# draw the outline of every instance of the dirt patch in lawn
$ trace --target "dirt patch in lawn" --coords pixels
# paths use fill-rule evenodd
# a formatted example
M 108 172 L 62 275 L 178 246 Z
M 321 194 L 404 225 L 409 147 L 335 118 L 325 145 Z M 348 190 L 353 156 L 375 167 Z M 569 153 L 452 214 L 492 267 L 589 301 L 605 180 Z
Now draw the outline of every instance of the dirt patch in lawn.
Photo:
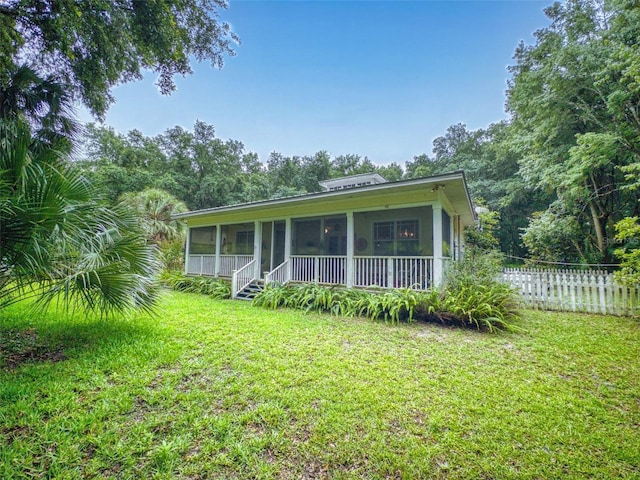
M 31 328 L 26 330 L 14 330 L 0 331 L 0 369 L 9 370 L 13 370 L 27 363 L 46 362 L 54 363 L 67 359 L 61 345 L 49 345 L 43 342 L 35 329 Z

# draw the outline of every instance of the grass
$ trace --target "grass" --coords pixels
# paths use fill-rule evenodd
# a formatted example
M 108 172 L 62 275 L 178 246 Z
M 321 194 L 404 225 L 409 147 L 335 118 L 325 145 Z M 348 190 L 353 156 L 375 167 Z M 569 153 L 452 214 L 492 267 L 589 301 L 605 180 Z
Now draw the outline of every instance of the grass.
M 393 326 L 368 320 L 280 310 L 263 310 L 243 302 L 214 300 L 198 295 L 173 292 L 166 295 L 161 315 L 110 321 L 58 316 L 34 317 L 18 305 L 0 313 L 0 478 L 343 478 L 640 478 L 640 323 L 633 319 L 524 311 L 519 332 L 490 334 L 418 323 Z

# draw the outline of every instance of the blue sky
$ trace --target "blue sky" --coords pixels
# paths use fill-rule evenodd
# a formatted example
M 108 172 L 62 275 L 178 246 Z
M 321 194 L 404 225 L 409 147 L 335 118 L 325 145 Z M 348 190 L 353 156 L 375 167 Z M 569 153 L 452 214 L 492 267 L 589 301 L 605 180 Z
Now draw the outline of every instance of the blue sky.
M 144 80 L 115 88 L 116 103 L 108 112 L 105 123 L 123 133 L 135 128 L 147 135 L 155 135 L 178 124 L 190 130 L 197 119 L 215 126 L 218 138 L 240 140 L 264 162 L 272 150 L 288 155 L 310 155 L 324 149 L 335 155 L 353 153 L 368 157 L 377 164 L 396 162 L 403 164 L 421 153 L 431 153 L 433 138 L 444 134 L 448 126 L 460 122 L 475 130 L 505 118 L 504 105 L 508 69 L 518 42 L 533 43 L 533 32 L 549 24 L 542 10 L 552 1 L 395 1 L 314 1 L 259 1 L 231 0 L 228 10 L 222 14 L 242 40 L 235 57 L 227 58 L 223 70 L 214 70 L 206 64 L 194 64 L 194 75 L 177 79 L 178 91 L 166 98 L 158 93 L 151 73 Z M 86 113 L 80 113 L 83 120 L 89 119 Z

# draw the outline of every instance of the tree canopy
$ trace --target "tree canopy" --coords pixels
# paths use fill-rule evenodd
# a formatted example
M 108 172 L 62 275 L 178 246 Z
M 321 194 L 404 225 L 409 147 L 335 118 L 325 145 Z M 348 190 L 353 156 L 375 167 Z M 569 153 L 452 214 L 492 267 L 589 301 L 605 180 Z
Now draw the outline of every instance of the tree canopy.
M 16 62 L 38 65 L 42 72 L 55 75 L 57 79 L 66 84 L 73 98 L 82 102 L 98 117 L 102 117 L 114 100 L 111 90 L 115 85 L 141 78 L 144 69 L 158 73 L 157 85 L 161 93 L 167 94 L 175 90 L 174 76 L 191 74 L 190 60 L 209 61 L 213 67 L 221 68 L 226 55 L 234 55 L 233 44 L 240 42 L 227 23 L 220 21 L 218 11 L 227 7 L 225 0 L 6 0 L 0 4 L 0 83 L 6 81 L 5 75 Z
M 166 191 L 185 202 L 190 210 L 320 191 L 319 181 L 359 173 L 378 172 L 391 181 L 403 178 L 403 169 L 396 163 L 379 167 L 366 157 L 350 154 L 333 157 L 325 150 L 309 156 L 286 156 L 276 152 L 271 153 L 264 165 L 255 153 L 246 151 L 241 141 L 217 139 L 213 125 L 197 121 L 191 131 L 177 125 L 154 137 L 147 137 L 135 130 L 122 134 L 108 127 L 90 125 L 86 127 L 84 158 L 79 162 L 88 178 L 104 186 L 107 196 L 114 202 L 127 192 L 139 192 L 147 188 L 157 188 Z
M 560 258 L 547 249 L 547 260 L 574 260 L 596 262 L 613 262 L 614 224 L 622 218 L 640 214 L 637 192 L 623 189 L 626 179 L 620 168 L 640 161 L 640 10 L 635 1 L 629 0 L 570 0 L 564 3 L 556 3 L 546 9 L 552 25 L 536 32 L 536 45 L 520 45 L 515 54 L 516 63 L 511 69 L 513 77 L 509 85 L 507 106 L 512 115 L 513 147 L 521 152 L 520 173 L 527 186 L 557 195 L 549 212 L 533 218 L 530 229 L 543 231 L 556 222 L 563 222 L 574 230 L 555 238 L 580 239 L 578 243 L 566 243 L 554 252 L 564 252 Z M 536 239 L 547 238 L 530 231 L 524 236 L 530 240 L 529 247 L 536 250 Z

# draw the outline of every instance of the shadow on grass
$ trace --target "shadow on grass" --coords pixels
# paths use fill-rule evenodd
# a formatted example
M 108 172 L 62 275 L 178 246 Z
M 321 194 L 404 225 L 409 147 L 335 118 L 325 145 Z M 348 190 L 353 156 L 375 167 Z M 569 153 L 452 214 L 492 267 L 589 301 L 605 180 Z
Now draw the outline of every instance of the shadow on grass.
M 61 362 L 69 358 L 79 358 L 86 355 L 98 355 L 101 350 L 148 340 L 158 334 L 158 328 L 152 318 L 147 315 L 136 315 L 107 319 L 78 312 L 72 313 L 50 310 L 45 313 L 35 311 L 27 305 L 21 304 L 0 310 L 0 371 L 12 371 L 29 364 Z

